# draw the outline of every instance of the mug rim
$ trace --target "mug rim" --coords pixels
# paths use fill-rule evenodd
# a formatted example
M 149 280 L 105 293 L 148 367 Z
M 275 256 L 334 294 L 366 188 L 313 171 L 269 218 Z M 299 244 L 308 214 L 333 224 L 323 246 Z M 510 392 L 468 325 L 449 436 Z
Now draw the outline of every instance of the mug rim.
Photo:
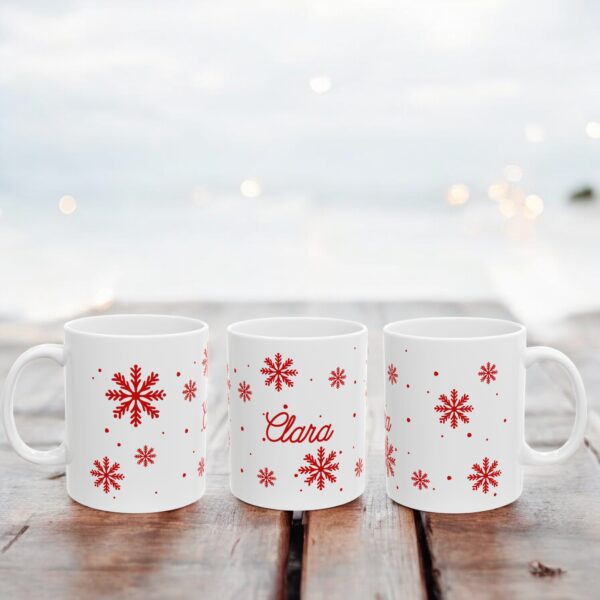
M 305 341 L 340 339 L 356 337 L 368 332 L 367 328 L 364 324 L 356 321 L 332 317 L 291 316 L 287 317 L 267 317 L 250 319 L 234 322 L 227 326 L 227 333 L 234 336 L 251 339 L 279 340 L 300 342 Z M 251 333 L 238 330 L 241 326 L 256 325 L 279 322 L 284 323 L 289 323 L 293 321 L 298 321 L 307 324 L 311 322 L 322 325 L 326 323 L 337 325 L 353 326 L 356 330 L 347 332 L 318 335 L 308 335 L 304 336 L 288 335 L 276 335 L 260 333 Z
M 208 324 L 196 318 L 176 315 L 152 314 L 132 314 L 121 313 L 117 314 L 97 315 L 76 318 L 66 322 L 64 326 L 65 333 L 86 337 L 147 339 L 154 338 L 179 337 L 208 331 Z M 174 329 L 170 331 L 131 333 L 124 326 L 124 331 L 113 331 L 89 330 L 80 328 L 87 324 L 95 324 L 101 322 L 132 320 L 130 321 L 140 321 L 144 319 L 155 322 L 168 323 L 173 325 L 178 324 L 184 328 Z
M 385 335 L 398 338 L 413 339 L 436 341 L 477 341 L 485 339 L 500 339 L 504 338 L 517 337 L 526 331 L 525 326 L 517 322 L 505 319 L 500 319 L 485 317 L 455 316 L 457 317 L 422 317 L 410 319 L 399 320 L 386 324 L 383 329 Z M 462 321 L 474 324 L 480 324 L 484 326 L 503 326 L 508 330 L 497 333 L 485 333 L 473 335 L 458 336 L 456 335 L 430 335 L 411 332 L 405 332 L 394 330 L 405 325 L 411 325 L 451 323 L 455 324 Z

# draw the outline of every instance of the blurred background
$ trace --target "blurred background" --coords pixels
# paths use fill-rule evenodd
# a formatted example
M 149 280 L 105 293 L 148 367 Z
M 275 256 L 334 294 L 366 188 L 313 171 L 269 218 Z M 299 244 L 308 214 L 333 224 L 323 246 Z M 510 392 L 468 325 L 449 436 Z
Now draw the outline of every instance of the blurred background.
M 163 3 L 1 0 L 0 17 L 0 318 L 40 320 L 67 317 L 86 310 L 107 308 L 115 301 L 249 300 L 490 299 L 504 302 L 516 317 L 531 323 L 549 323 L 569 315 L 600 308 L 600 47 L 598 3 L 590 1 L 521 2 L 503 0 L 423 3 L 338 0 L 230 0 Z

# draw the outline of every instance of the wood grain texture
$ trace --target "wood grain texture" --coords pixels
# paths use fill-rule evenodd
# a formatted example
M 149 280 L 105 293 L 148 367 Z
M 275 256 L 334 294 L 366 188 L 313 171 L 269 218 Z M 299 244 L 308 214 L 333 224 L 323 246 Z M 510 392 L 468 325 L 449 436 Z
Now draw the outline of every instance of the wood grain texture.
M 330 598 L 595 598 L 600 587 L 600 418 L 600 318 L 592 314 L 566 323 L 563 328 L 533 331 L 529 343 L 554 345 L 571 355 L 583 373 L 593 409 L 587 444 L 566 465 L 527 468 L 524 494 L 516 504 L 491 512 L 472 515 L 440 515 L 409 510 L 386 498 L 383 453 L 383 368 L 381 327 L 388 321 L 419 316 L 456 315 L 511 317 L 501 305 L 494 303 L 425 303 L 421 302 L 351 303 L 290 302 L 286 303 L 190 303 L 113 306 L 109 312 L 184 314 L 204 319 L 210 324 L 209 449 L 207 494 L 199 503 L 181 510 L 153 515 L 120 515 L 89 510 L 67 499 L 63 468 L 31 465 L 16 457 L 0 432 L 0 598 L 285 598 L 285 581 L 291 514 L 255 508 L 239 502 L 229 494 L 225 373 L 225 325 L 236 320 L 273 315 L 334 316 L 362 321 L 369 327 L 368 488 L 363 497 L 343 507 L 304 514 L 304 551 L 300 561 L 302 597 L 310 599 Z M 40 449 L 59 444 L 63 434 L 62 372 L 51 362 L 40 362 L 22 376 L 18 393 L 16 421 L 25 440 Z M 558 369 L 546 364 L 532 368 L 528 378 L 527 438 L 534 447 L 549 449 L 562 443 L 571 429 L 572 409 L 567 381 Z M 62 341 L 61 323 L 36 324 L 0 322 L 0 380 L 20 351 L 33 344 Z M 555 577 L 536 577 L 529 572 L 529 562 L 536 560 L 565 572 Z

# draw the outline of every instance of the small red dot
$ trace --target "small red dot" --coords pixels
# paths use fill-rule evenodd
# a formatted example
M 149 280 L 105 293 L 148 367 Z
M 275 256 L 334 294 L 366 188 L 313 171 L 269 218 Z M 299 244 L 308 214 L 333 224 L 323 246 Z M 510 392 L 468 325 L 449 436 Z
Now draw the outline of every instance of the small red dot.
M 450 475 L 448 475 L 447 478 L 447 480 L 452 480 L 452 476 Z
M 161 435 L 165 435 L 165 432 L 164 431 L 160 432 L 163 434 Z
M 410 455 L 410 451 L 407 451 L 407 454 Z
M 339 491 L 342 492 L 343 490 L 342 486 Z
M 411 420 L 408 416 L 406 419 L 407 423 L 410 423 L 411 421 Z
M 294 473 L 294 477 L 297 478 L 298 476 L 297 472 L 295 475 Z
M 506 423 L 507 421 L 506 417 L 505 419 L 504 417 L 503 422 Z
M 187 427 L 184 431 L 184 433 L 186 433 L 187 434 L 189 430 Z
M 242 468 L 240 468 L 240 472 L 243 473 L 244 471 L 244 469 Z
M 266 438 L 263 437 L 262 440 L 264 443 L 266 440 Z
M 497 397 L 499 395 L 497 391 L 496 394 Z
M 100 368 L 98 368 L 98 372 L 101 373 L 102 371 L 102 369 Z
M 396 489 L 399 489 L 399 487 L 400 486 L 396 485 Z
M 489 438 L 486 438 L 486 441 L 489 441 Z
M 430 392 L 428 389 L 426 393 L 429 394 Z
M 467 437 L 470 437 L 468 438 L 472 437 L 472 433 L 468 432 L 470 433 L 467 433 Z
M 356 348 L 358 347 L 354 346 L 354 350 L 358 349 Z
M 158 494 L 158 492 L 156 491 L 153 493 Z
M 342 455 L 343 451 L 341 450 L 339 450 L 339 454 Z
M 410 384 L 406 384 L 406 388 L 410 388 Z
M 117 447 L 121 447 L 121 443 L 119 441 L 117 444 Z
M 237 369 L 235 367 L 234 369 L 234 373 L 237 373 Z
M 497 493 L 494 493 L 494 496 L 497 496 Z
M 319 418 L 322 418 L 322 415 L 319 415 Z
M 444 438 L 444 434 L 440 434 L 442 435 L 439 437 Z
M 308 379 L 312 382 L 313 380 L 313 378 Z
M 407 348 L 406 350 L 405 348 L 405 352 L 408 352 Z
M 247 368 L 251 367 L 249 366 L 251 365 L 247 364 Z
M 285 404 L 283 406 L 284 410 L 287 410 L 288 406 L 289 405 Z
M 437 377 L 439 375 L 438 371 L 434 371 L 433 375 Z
M 104 429 L 105 433 L 109 433 L 109 428 L 106 428 Z
M 244 431 L 244 427 L 242 425 L 240 428 L 241 431 Z
M 179 371 L 177 371 L 176 375 L 178 378 L 181 374 Z
M 183 473 L 182 476 L 184 479 L 186 477 L 186 473 Z
M 92 376 L 92 380 L 96 379 L 94 378 L 96 377 Z
M 353 417 L 355 418 L 356 417 L 356 413 L 353 413 Z

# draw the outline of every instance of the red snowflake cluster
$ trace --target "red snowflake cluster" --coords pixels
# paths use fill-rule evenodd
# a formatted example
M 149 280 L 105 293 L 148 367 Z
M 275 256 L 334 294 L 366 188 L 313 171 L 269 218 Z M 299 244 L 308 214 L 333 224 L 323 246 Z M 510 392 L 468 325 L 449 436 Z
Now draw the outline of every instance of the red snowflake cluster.
M 259 480 L 259 484 L 265 486 L 267 489 L 269 486 L 274 487 L 276 478 L 273 471 L 266 467 L 258 471 L 257 477 Z
M 338 389 L 345 384 L 346 375 L 344 369 L 340 369 L 338 366 L 335 370 L 331 371 L 329 379 L 331 387 Z
M 453 389 L 450 393 L 450 399 L 444 394 L 439 395 L 439 400 L 441 404 L 435 405 L 434 410 L 439 413 L 442 413 L 439 419 L 440 423 L 444 424 L 449 420 L 451 428 L 456 429 L 458 425 L 459 420 L 463 423 L 469 423 L 469 417 L 465 414 L 473 412 L 473 406 L 466 403 L 469 401 L 469 395 L 463 394 L 459 399 L 457 390 Z
M 99 487 L 102 486 L 104 493 L 109 494 L 111 487 L 117 490 L 121 489 L 119 482 L 126 478 L 123 474 L 118 472 L 120 469 L 120 465 L 116 462 L 111 465 L 109 458 L 105 456 L 102 461 L 96 460 L 93 463 L 94 468 L 90 472 L 91 475 L 96 478 L 94 482 L 95 487 Z
M 109 400 L 119 402 L 118 406 L 112 410 L 114 417 L 121 419 L 126 412 L 131 412 L 130 423 L 137 428 L 142 422 L 142 413 L 146 413 L 151 419 L 159 418 L 160 411 L 150 403 L 166 398 L 165 390 L 150 390 L 159 381 L 159 374 L 151 372 L 142 383 L 141 368 L 136 364 L 130 370 L 131 381 L 128 381 L 120 372 L 113 375 L 112 381 L 118 385 L 119 389 L 108 390 L 105 395 Z
M 191 402 L 192 399 L 196 397 L 197 385 L 195 381 L 191 380 L 185 384 L 182 392 L 184 399 Z
M 156 458 L 156 454 L 153 448 L 149 448 L 145 444 L 143 448 L 138 448 L 137 452 L 134 456 L 135 459 L 137 459 L 137 464 L 146 467 L 150 464 L 154 464 L 154 459 Z
M 498 486 L 497 478 L 502 474 L 502 471 L 498 469 L 499 464 L 497 459 L 490 463 L 490 459 L 486 456 L 483 460 L 481 465 L 477 463 L 473 464 L 472 469 L 474 472 L 468 476 L 468 480 L 474 482 L 471 488 L 475 491 L 481 489 L 484 494 L 488 493 L 490 486 L 494 487 Z
M 245 402 L 250 401 L 252 395 L 251 386 L 245 381 L 243 381 L 239 384 L 238 389 L 239 397 Z
M 324 446 L 318 447 L 316 459 L 310 452 L 306 454 L 303 460 L 308 464 L 304 466 L 301 466 L 298 470 L 299 473 L 307 476 L 304 480 L 310 487 L 316 480 L 316 486 L 319 491 L 325 489 L 325 482 L 336 483 L 336 476 L 332 473 L 339 470 L 339 463 L 334 461 L 337 454 L 335 451 L 331 451 L 326 458 Z
M 290 388 L 294 386 L 294 381 L 291 379 L 298 374 L 297 370 L 291 368 L 293 364 L 293 359 L 288 358 L 284 361 L 280 353 L 276 353 L 273 361 L 270 357 L 265 357 L 264 362 L 267 366 L 260 369 L 261 374 L 266 375 L 265 385 L 270 386 L 274 383 L 275 391 L 280 392 L 283 388 L 283 384 Z

